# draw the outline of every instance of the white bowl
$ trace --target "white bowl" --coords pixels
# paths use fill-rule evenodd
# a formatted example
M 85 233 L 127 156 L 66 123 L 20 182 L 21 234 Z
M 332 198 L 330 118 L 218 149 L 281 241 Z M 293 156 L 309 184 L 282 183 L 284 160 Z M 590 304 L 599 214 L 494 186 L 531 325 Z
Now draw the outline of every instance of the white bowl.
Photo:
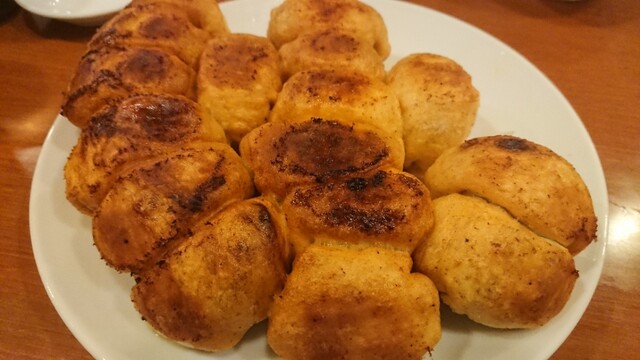
M 130 3 L 131 0 L 15 0 L 21 7 L 33 14 L 47 18 L 55 19 L 74 24 L 84 26 L 94 26 L 99 25 Z

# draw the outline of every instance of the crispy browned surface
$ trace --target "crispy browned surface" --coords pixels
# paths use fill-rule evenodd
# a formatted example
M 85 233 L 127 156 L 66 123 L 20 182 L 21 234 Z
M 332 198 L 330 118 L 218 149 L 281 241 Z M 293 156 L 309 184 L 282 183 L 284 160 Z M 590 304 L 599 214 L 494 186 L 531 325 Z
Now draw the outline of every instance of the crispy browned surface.
M 378 12 L 371 7 L 357 0 L 287 0 L 272 10 L 267 33 L 267 37 L 279 48 L 286 43 L 292 41 L 298 36 L 306 31 L 324 29 L 334 27 L 348 33 L 375 48 L 382 58 L 386 59 L 390 53 L 390 45 L 388 41 L 386 25 Z
M 113 105 L 132 94 L 142 94 L 146 93 L 183 95 L 193 99 L 195 94 L 194 87 L 195 71 L 178 58 L 159 49 L 149 48 L 104 47 L 89 51 L 83 56 L 65 93 L 65 97 L 61 113 L 75 125 L 82 128 L 86 127 L 91 117 L 106 105 Z
M 400 168 L 402 163 L 402 155 L 387 144 L 389 140 L 381 137 L 364 126 L 356 125 L 348 126 L 332 121 L 314 119 L 309 121 L 292 125 L 270 122 L 250 132 L 240 143 L 240 153 L 254 173 L 254 182 L 260 193 L 274 195 L 281 199 L 295 186 L 307 184 L 320 184 L 358 174 L 362 174 L 382 168 Z
M 237 144 L 245 134 L 256 127 L 266 122 L 270 111 L 282 86 L 281 75 L 281 62 L 276 49 L 266 38 L 248 34 L 230 34 L 216 37 L 208 42 L 201 57 L 198 75 L 198 101 L 204 111 L 219 122 L 223 127 L 229 140 Z
M 387 76 L 388 82 L 400 101 L 404 127 L 403 135 L 406 155 L 405 168 L 421 178 L 426 170 L 444 150 L 459 145 L 468 136 L 476 118 L 476 114 L 479 104 L 479 94 L 472 84 L 471 78 L 462 67 L 453 60 L 442 56 L 431 54 L 414 54 L 403 58 L 392 67 Z
M 206 31 L 212 36 L 228 33 L 229 29 L 226 20 L 221 11 L 217 0 L 132 0 L 130 7 L 146 4 L 160 3 L 172 6 L 173 10 L 177 12 L 184 12 L 189 18 L 193 25 Z
M 258 198 L 236 203 L 217 215 L 200 223 L 193 231 L 193 235 L 185 239 L 175 250 L 157 262 L 153 268 L 140 276 L 131 294 L 133 302 L 146 321 L 163 335 L 184 345 L 207 351 L 219 351 L 229 349 L 238 343 L 249 328 L 266 317 L 275 295 L 282 289 L 286 275 L 286 250 L 283 235 L 283 219 L 269 202 Z
M 92 118 L 87 128 L 83 129 L 76 145 L 69 156 L 64 170 L 67 197 L 71 203 L 83 213 L 93 214 L 119 174 L 134 162 L 157 156 L 194 141 L 224 141 L 224 134 L 218 124 L 211 120 L 203 119 L 196 103 L 184 97 L 163 95 L 132 96 L 117 106 L 106 107 Z
M 372 246 L 388 248 L 405 251 L 410 254 L 434 224 L 429 192 L 425 185 L 412 175 L 396 170 L 380 170 L 365 176 L 354 176 L 324 185 L 313 185 L 294 189 L 283 201 L 283 210 L 286 214 L 289 231 L 289 239 L 298 254 L 310 243 L 331 244 L 346 244 L 363 247 Z
M 329 359 L 391 359 L 419 359 L 437 343 L 441 335 L 438 292 L 432 282 L 424 275 L 410 272 L 412 264 L 410 256 L 405 252 L 373 247 L 354 249 L 336 246 L 310 245 L 296 260 L 283 292 L 276 299 L 271 311 L 267 336 L 272 349 L 284 359 L 296 360 Z
M 307 121 L 316 117 L 340 122 L 348 126 L 355 124 L 365 124 L 376 129 L 394 140 L 388 145 L 396 147 L 398 152 L 404 152 L 402 137 L 403 128 L 400 104 L 392 89 L 380 79 L 363 73 L 354 72 L 351 68 L 335 68 L 333 69 L 316 69 L 299 72 L 286 81 L 270 115 L 270 121 L 290 124 Z
M 142 269 L 149 260 L 154 261 L 178 238 L 187 234 L 191 226 L 200 219 L 215 213 L 231 202 L 244 199 L 253 195 L 253 185 L 248 171 L 240 158 L 229 145 L 221 143 L 198 143 L 161 157 L 142 162 L 137 162 L 132 169 L 117 179 L 100 205 L 93 218 L 93 234 L 94 242 L 104 260 L 117 270 L 136 273 Z
M 283 63 L 284 77 L 288 78 L 297 72 L 312 69 L 333 69 L 348 68 L 352 70 L 369 74 L 374 77 L 383 79 L 385 75 L 384 61 L 371 45 L 363 42 L 349 33 L 338 28 L 328 28 L 315 31 L 305 32 L 292 41 L 282 45 L 279 50 Z
M 448 304 L 455 312 L 466 315 L 473 320 L 489 326 L 501 328 L 529 328 L 542 326 L 562 309 L 570 295 L 578 275 L 571 254 L 563 247 L 537 235 L 521 224 L 503 209 L 480 198 L 457 194 L 452 194 L 436 199 L 434 203 L 435 228 L 414 253 L 415 267 L 433 280 L 441 294 L 444 303 Z
M 196 66 L 203 47 L 209 36 L 207 32 L 194 26 L 187 15 L 183 12 L 178 11 L 171 4 L 155 3 L 128 7 L 120 12 L 105 24 L 100 27 L 89 43 L 89 48 L 93 49 L 112 46 L 145 47 L 156 47 L 176 56 L 192 67 Z
M 440 157 L 427 172 L 425 176 L 427 184 L 434 197 L 452 193 L 470 193 L 485 198 L 490 202 L 503 207 L 514 217 L 540 235 L 555 241 L 568 248 L 572 254 L 576 254 L 593 241 L 596 235 L 597 221 L 589 192 L 580 176 L 569 162 L 546 147 L 524 139 L 503 135 L 470 139 L 462 145 L 449 150 Z

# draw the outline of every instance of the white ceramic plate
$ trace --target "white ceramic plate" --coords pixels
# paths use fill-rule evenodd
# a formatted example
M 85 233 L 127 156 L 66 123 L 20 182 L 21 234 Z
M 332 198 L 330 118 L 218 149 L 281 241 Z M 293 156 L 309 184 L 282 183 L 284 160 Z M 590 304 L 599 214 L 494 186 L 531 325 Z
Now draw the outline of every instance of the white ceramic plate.
M 78 25 L 94 26 L 100 24 L 130 3 L 131 0 L 15 0 L 19 5 L 26 10 L 36 15 L 47 18 L 56 19 Z
M 535 330 L 506 331 L 490 329 L 473 323 L 465 318 L 443 309 L 443 335 L 431 359 L 546 359 L 560 346 L 580 319 L 590 300 L 600 277 L 606 241 L 608 205 L 605 181 L 597 153 L 580 119 L 565 98 L 547 78 L 523 57 L 496 39 L 469 25 L 441 13 L 406 3 L 387 0 L 366 0 L 384 16 L 393 50 L 387 65 L 391 65 L 404 55 L 415 52 L 433 52 L 453 58 L 470 73 L 481 95 L 479 117 L 471 136 L 489 135 L 501 133 L 524 137 L 549 147 L 572 162 L 584 179 L 591 192 L 599 222 L 598 240 L 575 258 L 580 277 L 565 309 L 546 326 Z M 264 323 L 253 328 L 239 346 L 232 351 L 211 355 L 183 348 L 159 337 L 142 321 L 129 300 L 129 291 L 133 284 L 129 276 L 117 274 L 104 264 L 92 243 L 90 220 L 76 211 L 66 200 L 64 194 L 63 166 L 79 132 L 63 118 L 58 117 L 45 142 L 34 174 L 30 204 L 30 221 L 33 251 L 43 283 L 56 309 L 70 330 L 92 355 L 101 359 L 267 359 L 276 357 L 269 350 L 264 334 Z M 270 9 L 278 4 L 279 0 L 238 0 L 220 5 L 233 31 L 266 34 Z

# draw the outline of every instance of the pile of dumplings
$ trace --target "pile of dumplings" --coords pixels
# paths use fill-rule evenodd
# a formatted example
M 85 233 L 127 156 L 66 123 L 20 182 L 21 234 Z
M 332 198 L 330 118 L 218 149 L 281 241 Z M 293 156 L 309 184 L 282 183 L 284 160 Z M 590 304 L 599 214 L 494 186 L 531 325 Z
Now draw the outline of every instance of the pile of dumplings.
M 531 328 L 541 326 L 563 309 L 578 276 L 573 257 L 595 239 L 596 220 L 588 190 L 572 165 L 551 150 L 522 138 L 500 135 L 468 139 L 481 100 L 467 72 L 453 60 L 437 54 L 417 53 L 403 57 L 387 72 L 384 63 L 391 51 L 385 24 L 377 10 L 357 0 L 285 0 L 272 10 L 266 37 L 231 32 L 216 0 L 135 0 L 96 31 L 65 93 L 62 114 L 82 131 L 64 169 L 67 198 L 79 211 L 91 217 L 93 241 L 106 265 L 134 276 L 131 300 L 143 319 L 159 334 L 185 346 L 213 353 L 234 348 L 252 326 L 268 318 L 267 338 L 270 348 L 283 359 L 418 359 L 435 350 L 441 335 L 440 302 L 479 323 L 498 328 Z

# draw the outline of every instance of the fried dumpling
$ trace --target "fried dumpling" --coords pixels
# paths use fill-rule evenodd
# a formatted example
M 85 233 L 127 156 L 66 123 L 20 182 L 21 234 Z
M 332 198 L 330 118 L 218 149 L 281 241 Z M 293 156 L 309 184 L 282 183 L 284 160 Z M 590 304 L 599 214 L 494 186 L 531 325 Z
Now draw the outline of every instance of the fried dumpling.
M 333 27 L 352 35 L 375 49 L 383 60 L 390 55 L 390 46 L 386 26 L 380 14 L 372 7 L 357 0 L 287 0 L 272 10 L 266 36 L 279 48 L 310 29 L 316 30 Z
M 195 71 L 177 57 L 159 49 L 153 48 L 135 48 L 108 47 L 91 50 L 85 54 L 78 65 L 74 76 L 65 93 L 65 100 L 62 106 L 62 115 L 66 116 L 73 124 L 81 128 L 86 127 L 91 117 L 103 107 L 109 105 L 114 105 L 133 94 L 164 94 L 183 95 L 190 98 L 195 98 L 194 84 L 195 80 Z
M 220 123 L 224 129 L 229 140 L 233 143 L 238 143 L 243 136 L 253 129 L 266 122 L 270 111 L 282 86 L 281 75 L 281 62 L 276 49 L 266 38 L 248 34 L 229 34 L 216 37 L 207 43 L 201 57 L 197 81 L 198 89 L 198 102 L 203 110 Z
M 290 241 L 298 254 L 310 243 L 329 244 L 346 244 L 353 247 L 375 246 L 405 251 L 411 253 L 433 225 L 433 218 L 429 191 L 422 182 L 410 174 L 396 170 L 379 170 L 366 176 L 354 176 L 321 185 L 312 185 L 295 188 L 283 201 L 282 208 L 286 215 Z
M 381 168 L 401 168 L 403 155 L 394 144 L 392 139 L 383 137 L 377 132 L 364 125 L 354 125 L 350 126 L 334 121 L 316 118 L 309 121 L 291 125 L 269 122 L 255 129 L 242 139 L 240 146 L 240 153 L 254 173 L 254 181 L 257 188 L 261 193 L 275 196 L 281 200 L 293 187 L 306 184 L 319 184 L 358 174 L 363 175 Z
M 427 171 L 425 178 L 434 198 L 452 193 L 468 193 L 476 195 L 504 208 L 518 220 L 539 235 L 557 242 L 568 248 L 572 254 L 576 254 L 590 244 L 596 237 L 597 221 L 589 191 L 579 174 L 569 162 L 546 147 L 518 137 L 503 135 L 497 135 L 467 140 L 464 144 L 446 151 Z
M 178 57 L 191 67 L 195 68 L 205 43 L 210 37 L 207 32 L 194 26 L 185 13 L 176 11 L 174 6 L 161 3 L 147 4 L 127 7 L 119 12 L 111 19 L 100 27 L 89 43 L 89 49 L 94 49 L 106 47 L 152 47 L 159 48 Z
M 187 234 L 191 226 L 199 220 L 218 211 L 229 203 L 247 198 L 253 195 L 253 185 L 248 171 L 235 151 L 227 144 L 201 142 L 150 160 L 137 162 L 132 169 L 118 177 L 93 216 L 93 236 L 94 242 L 102 257 L 109 265 L 120 271 L 136 273 L 143 269 L 149 261 L 154 261 L 178 238 Z
M 387 136 L 394 138 L 396 145 L 403 148 L 397 150 L 404 152 L 402 141 L 403 124 L 399 101 L 389 86 L 380 79 L 361 73 L 355 72 L 347 67 L 343 69 L 316 69 L 298 72 L 286 81 L 277 99 L 270 116 L 270 121 L 288 123 L 305 122 L 314 117 L 334 120 L 349 126 L 353 124 L 364 124 L 378 129 Z
M 86 214 L 92 214 L 96 209 L 120 173 L 134 162 L 157 156 L 194 141 L 225 142 L 224 131 L 214 120 L 203 117 L 197 103 L 182 96 L 156 95 L 132 96 L 119 104 L 106 107 L 93 117 L 86 128 L 82 130 L 77 143 L 72 150 L 64 169 L 67 198 L 78 210 Z
M 223 34 L 229 33 L 229 29 L 225 18 L 221 11 L 217 0 L 133 0 L 130 6 L 136 6 L 146 4 L 161 3 L 170 5 L 178 12 L 184 12 L 195 26 L 208 32 L 211 36 L 215 36 Z
M 305 32 L 292 41 L 282 45 L 279 50 L 283 65 L 283 74 L 285 79 L 300 71 L 318 69 L 352 69 L 358 72 L 365 73 L 377 78 L 384 79 L 386 73 L 383 60 L 371 45 L 364 43 L 356 37 L 337 28 L 329 28 L 316 31 Z
M 434 200 L 435 227 L 414 253 L 415 269 L 425 274 L 436 284 L 444 303 L 448 304 L 454 312 L 467 315 L 470 319 L 485 325 L 498 328 L 532 328 L 544 325 L 562 309 L 568 300 L 578 276 L 572 256 L 564 247 L 537 235 L 521 224 L 502 208 L 477 197 L 458 194 L 452 194 Z
M 437 289 L 427 277 L 418 273 L 411 273 L 412 261 L 406 252 L 373 247 L 354 249 L 337 246 L 323 246 L 313 244 L 297 257 L 282 293 L 276 298 L 270 314 L 267 338 L 272 349 L 285 360 L 315 359 L 397 359 L 418 360 L 435 347 L 441 337 L 440 306 Z
M 387 75 L 387 80 L 400 102 L 403 120 L 403 136 L 406 156 L 405 163 L 406 170 L 421 178 L 426 170 L 442 152 L 463 142 L 468 136 L 475 121 L 479 103 L 479 92 L 474 88 L 470 76 L 461 66 L 451 59 L 436 54 L 413 54 L 399 60 L 390 70 Z
M 260 197 L 232 204 L 211 218 L 203 220 L 181 244 L 161 259 L 150 269 L 139 276 L 131 294 L 132 301 L 143 318 L 160 334 L 183 345 L 206 351 L 220 351 L 230 349 L 238 343 L 250 327 L 266 318 L 275 296 L 281 291 L 285 281 L 287 269 L 286 245 L 283 235 L 283 219 L 269 202 Z

